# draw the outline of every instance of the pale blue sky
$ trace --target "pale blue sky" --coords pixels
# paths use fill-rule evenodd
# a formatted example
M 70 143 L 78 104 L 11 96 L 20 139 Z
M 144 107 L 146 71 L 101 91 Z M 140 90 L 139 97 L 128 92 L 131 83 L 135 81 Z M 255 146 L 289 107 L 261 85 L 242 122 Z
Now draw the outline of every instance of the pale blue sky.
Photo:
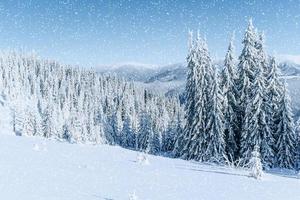
M 221 58 L 225 53 L 231 32 L 236 31 L 237 54 L 239 52 L 242 36 L 247 25 L 247 20 L 252 17 L 255 25 L 258 29 L 265 32 L 268 51 L 271 53 L 300 55 L 300 0 L 287 0 L 283 1 L 275 0 L 246 0 L 242 1 L 234 0 L 163 0 L 159 1 L 149 0 L 51 0 L 2 0 L 0 4 L 0 48 L 5 49 L 11 48 L 15 49 L 22 48 L 29 50 L 34 50 L 43 57 L 56 59 L 67 64 L 77 64 L 88 66 L 133 62 L 153 64 L 167 64 L 185 61 L 187 49 L 187 33 L 189 29 L 195 30 L 199 29 L 202 34 L 206 36 L 211 54 L 215 57 Z

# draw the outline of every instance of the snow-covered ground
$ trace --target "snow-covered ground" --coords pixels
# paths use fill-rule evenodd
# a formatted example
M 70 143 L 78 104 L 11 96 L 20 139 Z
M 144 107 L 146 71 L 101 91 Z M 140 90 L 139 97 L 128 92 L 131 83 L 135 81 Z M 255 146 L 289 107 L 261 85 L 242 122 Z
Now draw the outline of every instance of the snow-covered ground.
M 143 162 L 143 156 L 137 152 L 124 149 L 116 146 L 100 145 L 96 146 L 90 145 L 72 144 L 36 137 L 21 137 L 15 136 L 11 129 L 10 110 L 5 100 L 0 95 L 0 200 L 53 200 L 129 200 L 131 195 L 137 197 L 130 200 L 252 200 L 298 200 L 300 196 L 300 177 L 290 172 L 289 174 L 283 172 L 265 173 L 261 181 L 248 176 L 250 171 L 239 169 L 202 164 L 195 162 L 156 156 L 147 155 L 147 160 Z M 295 77 L 288 79 L 288 83 L 294 88 L 298 88 L 299 78 Z M 291 90 L 291 97 L 298 96 L 299 92 Z
M 300 195 L 300 179 L 293 175 L 287 176 L 272 174 L 265 174 L 262 180 L 256 180 L 248 176 L 248 171 L 211 166 L 177 159 L 173 159 L 155 156 L 147 156 L 149 163 L 141 163 L 137 152 L 123 149 L 115 146 L 101 145 L 97 146 L 69 144 L 35 137 L 22 137 L 6 134 L 0 134 L 0 199 L 32 200 L 45 199 L 75 200 L 79 199 L 86 200 L 128 200 L 131 194 L 135 194 L 140 200 L 182 200 L 186 199 L 193 200 L 239 200 L 244 199 L 263 200 L 298 200 Z

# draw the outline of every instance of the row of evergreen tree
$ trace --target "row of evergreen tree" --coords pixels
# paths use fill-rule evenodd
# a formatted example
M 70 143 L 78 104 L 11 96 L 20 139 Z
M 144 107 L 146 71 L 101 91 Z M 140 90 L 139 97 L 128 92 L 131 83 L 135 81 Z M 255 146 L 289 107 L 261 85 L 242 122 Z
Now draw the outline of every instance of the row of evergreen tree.
M 103 76 L 92 70 L 87 70 L 60 65 L 56 62 L 40 59 L 33 55 L 27 55 L 23 53 L 5 52 L 0 57 L 0 86 L 3 96 L 11 108 L 12 128 L 17 135 L 39 136 L 64 140 L 74 143 L 103 143 L 116 144 L 128 148 L 149 152 L 154 154 L 162 152 L 170 152 L 174 147 L 176 135 L 181 129 L 183 121 L 183 110 L 176 98 L 168 98 L 154 94 L 149 91 L 114 76 Z
M 256 31 L 251 19 L 244 35 L 242 52 L 236 63 L 234 52 L 234 46 L 231 40 L 224 62 L 224 66 L 218 76 L 216 67 L 212 63 L 206 43 L 198 34 L 196 39 L 190 34 L 189 54 L 187 58 L 188 66 L 188 71 L 186 89 L 186 113 L 185 117 L 186 121 L 183 132 L 178 137 L 174 151 L 175 156 L 183 158 L 206 162 L 214 162 L 223 163 L 227 161 L 234 162 L 239 162 L 245 166 L 249 163 L 254 147 L 259 149 L 262 163 L 265 168 L 277 167 L 282 168 L 294 168 L 296 163 L 296 148 L 298 144 L 290 106 L 290 102 L 286 84 L 280 80 L 275 59 L 266 55 L 264 44 L 264 36 Z
M 12 119 L 12 129 L 17 135 L 39 136 L 64 140 L 74 143 L 102 143 L 115 144 L 128 148 L 144 151 L 155 154 L 167 152 L 184 159 L 192 159 L 197 161 L 222 163 L 229 162 L 235 163 L 240 162 L 245 166 L 249 163 L 253 151 L 259 149 L 262 163 L 265 168 L 277 167 L 284 168 L 292 168 L 296 167 L 299 144 L 295 131 L 287 88 L 285 84 L 280 80 L 275 59 L 268 56 L 265 51 L 263 35 L 258 33 L 250 21 L 243 40 L 243 49 L 237 63 L 235 59 L 233 41 L 231 41 L 225 58 L 223 69 L 219 72 L 210 57 L 206 42 L 198 34 L 195 39 L 190 35 L 189 53 L 187 58 L 188 70 L 186 86 L 185 111 L 180 104 L 178 97 L 166 97 L 155 94 L 131 82 L 127 82 L 114 76 L 103 76 L 92 70 L 87 70 L 60 65 L 56 62 L 40 59 L 35 56 L 12 52 L 2 53 L 0 57 L 0 88 L 2 92 L 2 96 L 10 106 Z

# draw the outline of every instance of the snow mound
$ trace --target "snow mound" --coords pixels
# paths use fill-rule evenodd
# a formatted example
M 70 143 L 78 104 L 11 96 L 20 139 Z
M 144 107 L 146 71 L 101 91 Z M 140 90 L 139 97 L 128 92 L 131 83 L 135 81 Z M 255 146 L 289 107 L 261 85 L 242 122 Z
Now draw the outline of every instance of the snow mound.
M 142 165 L 149 165 L 150 163 L 146 155 L 147 154 L 142 153 L 138 153 L 137 158 L 137 163 L 138 163 Z
M 138 198 L 135 192 L 133 192 L 133 193 L 129 195 L 129 200 L 138 200 Z

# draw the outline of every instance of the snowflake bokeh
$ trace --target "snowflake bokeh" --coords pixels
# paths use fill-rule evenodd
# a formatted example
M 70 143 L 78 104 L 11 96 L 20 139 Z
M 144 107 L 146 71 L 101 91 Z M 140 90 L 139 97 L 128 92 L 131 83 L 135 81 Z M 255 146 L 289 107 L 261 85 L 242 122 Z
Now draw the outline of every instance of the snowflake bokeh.
M 41 56 L 57 59 L 66 63 L 88 66 L 127 62 L 136 62 L 158 64 L 165 64 L 185 61 L 187 45 L 187 34 L 189 30 L 199 30 L 207 39 L 211 54 L 216 58 L 222 58 L 227 47 L 229 38 L 234 30 L 236 33 L 236 45 L 238 49 L 249 18 L 253 18 L 254 24 L 260 31 L 264 31 L 266 35 L 267 47 L 270 54 L 300 55 L 300 25 L 300 0 L 279 1 L 275 0 L 188 0 L 116 0 L 112 1 L 104 0 L 58 0 L 48 1 L 32 0 L 26 1 L 18 0 L 0 1 L 0 44 L 2 49 L 13 48 L 24 48 L 30 50 L 35 49 Z

